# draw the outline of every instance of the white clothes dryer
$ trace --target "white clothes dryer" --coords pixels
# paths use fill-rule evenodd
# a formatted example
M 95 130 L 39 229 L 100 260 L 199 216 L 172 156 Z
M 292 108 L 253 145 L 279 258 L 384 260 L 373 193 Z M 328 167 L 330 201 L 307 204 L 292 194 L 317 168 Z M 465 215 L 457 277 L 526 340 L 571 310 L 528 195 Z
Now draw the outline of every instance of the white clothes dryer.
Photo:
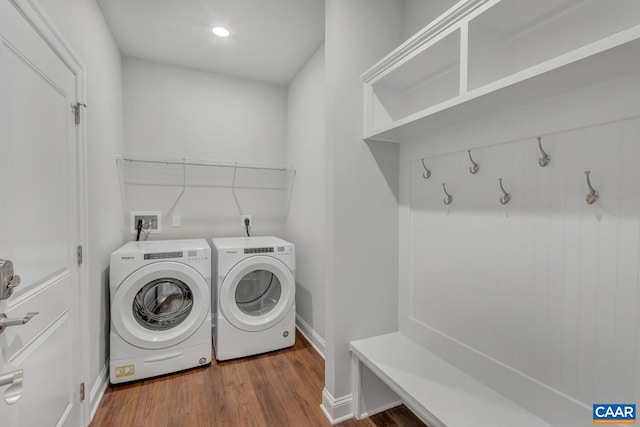
M 240 238 L 212 238 L 214 274 L 214 301 L 213 305 L 214 345 L 216 360 L 226 360 L 258 354 L 293 346 L 295 342 L 295 248 L 293 244 L 275 237 L 244 237 Z
M 205 239 L 188 240 L 129 242 L 111 254 L 110 277 L 111 316 L 110 345 L 110 382 L 114 384 L 170 373 L 210 363 L 212 354 L 211 340 L 211 249 Z

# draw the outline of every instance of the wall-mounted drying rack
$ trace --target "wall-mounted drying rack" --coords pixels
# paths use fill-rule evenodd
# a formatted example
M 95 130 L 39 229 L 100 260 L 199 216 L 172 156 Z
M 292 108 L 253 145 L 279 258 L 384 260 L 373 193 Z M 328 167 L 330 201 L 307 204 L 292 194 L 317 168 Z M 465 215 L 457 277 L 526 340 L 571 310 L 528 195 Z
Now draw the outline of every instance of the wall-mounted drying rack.
M 285 190 L 289 187 L 291 178 L 295 175 L 295 169 L 291 167 L 278 165 L 263 165 L 246 163 L 177 158 L 144 156 L 120 154 L 116 159 L 123 184 L 194 187 L 213 187 L 245 189 Z
M 229 188 L 233 193 L 238 209 L 242 212 L 238 204 L 235 189 L 252 190 L 287 191 L 286 199 L 288 204 L 295 177 L 295 169 L 289 166 L 220 161 L 196 159 L 124 154 L 117 154 L 116 160 L 120 177 L 123 206 L 124 206 L 125 185 L 150 186 L 163 186 L 182 187 L 182 191 L 173 205 L 172 211 L 182 197 L 187 187 L 200 187 Z

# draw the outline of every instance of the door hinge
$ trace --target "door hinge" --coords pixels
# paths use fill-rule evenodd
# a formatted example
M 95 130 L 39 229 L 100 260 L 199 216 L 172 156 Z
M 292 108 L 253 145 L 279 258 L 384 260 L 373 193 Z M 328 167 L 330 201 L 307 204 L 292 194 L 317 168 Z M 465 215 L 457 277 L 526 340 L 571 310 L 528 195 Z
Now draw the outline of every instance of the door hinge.
M 87 107 L 87 105 L 83 103 L 77 102 L 73 104 L 71 104 L 72 112 L 74 114 L 75 120 L 75 125 L 79 125 L 80 123 L 80 106 Z
M 83 249 L 82 245 L 78 245 L 77 248 L 77 261 L 78 265 L 81 265 L 83 262 Z
M 80 385 L 80 401 L 84 401 L 85 399 L 85 384 L 83 381 Z

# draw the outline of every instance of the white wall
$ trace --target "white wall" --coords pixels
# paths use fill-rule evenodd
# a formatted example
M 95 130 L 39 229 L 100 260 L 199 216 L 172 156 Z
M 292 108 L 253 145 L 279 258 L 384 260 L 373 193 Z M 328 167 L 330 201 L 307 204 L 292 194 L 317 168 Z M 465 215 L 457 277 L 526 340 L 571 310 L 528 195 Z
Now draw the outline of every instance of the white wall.
M 640 74 L 551 99 L 474 122 L 436 131 L 401 146 L 400 330 L 515 401 L 548 419 L 553 425 L 578 426 L 591 423 L 591 404 L 601 402 L 636 402 L 640 397 L 639 347 L 640 289 L 640 174 L 637 163 L 640 158 Z M 590 169 L 594 187 L 601 193 L 596 205 L 587 205 L 585 171 Z M 544 149 L 553 157 L 547 168 L 538 167 L 537 135 L 543 136 Z M 508 206 L 499 204 L 498 176 L 513 197 Z M 470 149 L 481 170 L 477 175 L 469 175 L 466 149 Z M 441 183 L 445 182 L 455 201 L 448 207 L 444 205 Z M 421 157 L 433 171 L 430 180 L 422 179 Z
M 85 344 L 88 349 L 90 369 L 89 378 L 85 378 L 92 407 L 97 403 L 96 399 L 105 383 L 107 371 L 103 371 L 108 360 L 109 306 L 108 282 L 109 254 L 123 243 L 123 231 L 122 210 L 117 171 L 114 159 L 115 153 L 123 151 L 122 96 L 122 78 L 120 54 L 97 5 L 94 0 L 40 0 L 39 2 L 86 66 L 86 103 L 88 187 L 89 245 L 86 251 L 89 273 L 89 283 L 83 285 L 89 287 L 89 342 Z
M 325 320 L 325 294 L 324 290 L 325 256 L 325 106 L 324 45 L 309 60 L 303 68 L 289 85 L 287 93 L 287 163 L 296 166 L 296 175 L 284 237 L 296 244 L 296 309 L 298 317 L 303 321 L 301 328 L 320 350 L 324 352 Z
M 131 154 L 282 165 L 286 164 L 286 87 L 126 57 L 123 61 L 124 99 L 125 153 Z M 125 210 L 157 210 L 162 212 L 163 220 L 162 234 L 152 235 L 154 239 L 243 235 L 244 231 L 240 224 L 240 213 L 230 188 L 208 188 L 188 187 L 181 197 L 181 187 L 125 185 Z M 282 234 L 287 212 L 287 192 L 278 190 L 237 190 L 236 195 L 243 214 L 253 214 L 253 235 Z M 173 215 L 181 215 L 181 228 L 171 227 Z
M 361 74 L 400 42 L 402 30 L 402 1 L 375 0 L 327 0 L 326 5 L 326 39 L 325 50 L 327 95 L 326 102 L 326 206 L 327 248 L 325 288 L 326 296 L 326 357 L 324 407 L 331 415 L 340 417 L 333 404 L 350 395 L 348 341 L 395 330 L 397 326 L 398 218 L 398 146 L 386 144 L 367 144 L 362 140 L 363 124 L 363 98 Z

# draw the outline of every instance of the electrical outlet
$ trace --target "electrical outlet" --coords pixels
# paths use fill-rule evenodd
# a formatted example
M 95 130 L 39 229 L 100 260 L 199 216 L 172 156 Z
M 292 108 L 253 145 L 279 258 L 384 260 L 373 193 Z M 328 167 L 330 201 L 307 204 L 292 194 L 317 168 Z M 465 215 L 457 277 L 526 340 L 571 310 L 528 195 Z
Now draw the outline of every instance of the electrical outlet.
M 143 226 L 143 230 L 148 233 L 154 234 L 161 233 L 161 211 L 131 211 L 130 216 L 130 234 L 137 234 L 137 225 L 139 220 L 142 220 Z
M 181 225 L 181 219 L 180 215 L 173 215 L 172 220 L 172 226 L 175 227 L 180 227 Z
M 248 219 L 249 221 L 249 226 L 250 228 L 253 224 L 252 219 L 252 215 L 241 215 L 241 225 L 244 230 L 245 226 L 245 219 Z

